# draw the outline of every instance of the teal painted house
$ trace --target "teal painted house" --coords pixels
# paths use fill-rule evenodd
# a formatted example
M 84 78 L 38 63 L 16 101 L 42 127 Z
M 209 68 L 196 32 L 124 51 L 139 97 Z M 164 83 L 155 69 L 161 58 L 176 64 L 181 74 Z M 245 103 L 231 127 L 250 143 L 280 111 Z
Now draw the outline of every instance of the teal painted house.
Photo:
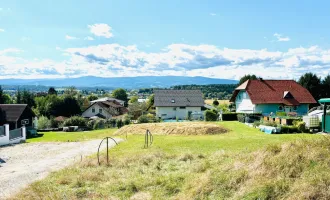
M 308 113 L 309 108 L 309 104 L 313 104 L 317 103 L 309 91 L 293 80 L 267 80 L 259 79 L 257 80 L 249 80 L 245 82 L 236 88 L 234 92 L 230 101 L 235 103 L 236 107 L 236 112 L 247 113 L 261 113 L 264 115 L 269 115 L 278 111 L 290 113 L 295 113 L 300 116 Z

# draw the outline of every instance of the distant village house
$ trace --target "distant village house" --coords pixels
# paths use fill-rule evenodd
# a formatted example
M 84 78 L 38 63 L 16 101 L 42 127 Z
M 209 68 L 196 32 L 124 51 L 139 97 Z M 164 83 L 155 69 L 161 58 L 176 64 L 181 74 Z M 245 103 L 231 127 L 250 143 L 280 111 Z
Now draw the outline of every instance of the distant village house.
M 163 119 L 179 119 L 183 120 L 189 118 L 193 116 L 199 118 L 203 116 L 201 112 L 203 105 L 204 107 L 204 102 L 201 90 L 154 90 L 154 105 L 156 109 L 156 117 Z

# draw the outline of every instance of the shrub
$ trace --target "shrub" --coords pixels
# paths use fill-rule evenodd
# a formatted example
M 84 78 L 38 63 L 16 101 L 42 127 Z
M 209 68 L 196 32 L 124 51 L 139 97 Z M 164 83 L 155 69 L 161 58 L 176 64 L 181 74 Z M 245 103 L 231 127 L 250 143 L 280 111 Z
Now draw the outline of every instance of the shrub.
M 118 129 L 119 128 L 120 128 L 124 125 L 122 119 L 117 119 L 116 124 Z
M 89 129 L 93 129 L 94 128 L 95 120 L 91 120 L 87 122 L 87 126 Z
M 237 114 L 237 120 L 240 122 L 244 123 L 245 121 L 245 115 L 241 113 L 242 114 Z
M 299 121 L 301 122 L 298 122 L 296 126 L 299 132 L 303 133 L 307 131 L 306 130 L 305 122 Z
M 294 126 L 281 126 L 281 133 L 295 133 L 299 132 L 298 128 Z
M 74 117 L 71 117 L 65 120 L 63 124 L 63 126 L 75 126 L 86 127 L 87 125 L 87 120 L 85 118 L 77 116 L 72 116 Z
M 148 123 L 149 121 L 147 116 L 145 115 L 141 115 L 138 119 L 138 123 Z
M 57 121 L 53 118 L 51 118 L 50 121 L 50 127 L 52 128 L 56 128 L 60 127 L 61 123 L 62 122 Z
M 131 116 L 126 114 L 124 117 L 123 123 L 125 124 L 123 125 L 129 125 L 131 121 Z
M 237 121 L 238 120 L 237 115 L 237 113 L 223 113 L 222 116 L 222 120 L 225 121 Z
M 41 116 L 40 118 L 39 116 L 38 123 L 38 129 L 46 129 L 51 127 L 51 123 L 49 119 L 47 117 L 43 116 Z
M 253 127 L 255 127 L 255 128 L 261 125 L 261 122 L 259 121 L 254 121 L 253 123 Z
M 275 122 L 274 122 L 267 121 L 262 124 L 266 126 L 276 127 L 279 125 Z
M 276 111 L 276 116 L 287 116 L 287 113 L 282 111 L 278 111 L 277 113 Z
M 116 127 L 116 119 L 110 119 L 109 121 L 108 119 L 108 125 L 109 123 L 111 127 Z
M 219 105 L 219 101 L 218 100 L 214 100 L 213 103 L 214 106 L 218 106 Z
M 95 121 L 95 122 L 93 126 L 94 131 L 95 130 L 99 129 L 103 129 L 106 128 L 106 120 L 102 119 L 98 119 L 96 120 Z
M 218 118 L 218 114 L 212 110 L 206 110 L 205 113 L 205 120 L 208 121 L 216 121 Z

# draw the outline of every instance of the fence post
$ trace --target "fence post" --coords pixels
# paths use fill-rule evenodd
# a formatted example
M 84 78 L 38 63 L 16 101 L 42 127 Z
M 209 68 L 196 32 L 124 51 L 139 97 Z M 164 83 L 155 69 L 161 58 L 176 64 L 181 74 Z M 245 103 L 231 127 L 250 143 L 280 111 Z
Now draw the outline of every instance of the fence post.
M 25 142 L 26 138 L 26 127 L 24 126 L 21 127 L 22 134 L 22 138 Z
M 0 137 L 0 147 L 1 145 L 5 145 L 9 144 L 9 125 L 7 124 L 5 124 L 3 125 L 4 129 L 4 136 Z

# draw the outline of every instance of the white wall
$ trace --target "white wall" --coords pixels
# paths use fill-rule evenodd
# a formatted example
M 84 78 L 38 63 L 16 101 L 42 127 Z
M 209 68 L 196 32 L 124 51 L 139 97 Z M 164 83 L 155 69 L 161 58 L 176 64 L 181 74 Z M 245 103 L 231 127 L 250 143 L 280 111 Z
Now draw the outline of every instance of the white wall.
M 249 113 L 253 113 L 255 110 L 255 106 L 252 102 L 247 92 L 245 91 L 240 91 L 236 97 L 235 103 L 236 105 L 236 112 Z
M 188 111 L 197 112 L 201 112 L 201 107 L 185 107 L 184 109 L 180 109 L 180 107 L 156 107 L 156 115 L 157 117 L 161 117 L 163 119 L 175 119 L 177 118 L 182 119 L 186 119 L 188 116 Z
M 26 140 L 26 129 L 23 125 L 22 130 L 22 137 L 20 138 L 16 138 L 12 140 L 9 140 L 9 125 L 7 124 L 3 125 L 5 126 L 5 136 L 0 137 L 0 146 L 5 145 L 19 143 Z
M 97 104 L 95 104 L 82 113 L 82 117 L 84 117 L 88 118 L 94 116 L 99 113 L 99 109 L 102 109 L 102 113 L 100 113 L 108 119 L 112 117 L 113 116 L 106 111 L 108 110 L 106 110 L 102 107 Z M 93 114 L 92 110 L 94 107 L 95 111 Z

